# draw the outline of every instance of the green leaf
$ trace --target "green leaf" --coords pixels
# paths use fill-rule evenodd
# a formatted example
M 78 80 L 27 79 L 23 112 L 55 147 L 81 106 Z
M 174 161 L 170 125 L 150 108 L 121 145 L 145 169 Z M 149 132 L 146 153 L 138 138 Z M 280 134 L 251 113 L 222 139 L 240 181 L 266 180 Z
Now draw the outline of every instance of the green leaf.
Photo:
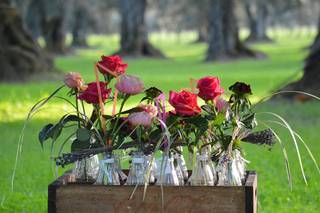
M 67 124 L 69 122 L 73 122 L 71 121 L 75 122 L 79 122 L 84 120 L 76 115 L 68 115 L 67 117 L 63 117 L 63 118 L 60 122 L 63 126 Z
M 59 122 L 58 124 L 57 124 L 53 126 L 52 127 L 49 131 L 48 133 L 51 138 L 52 138 L 53 142 L 59 137 L 62 131 L 63 127 Z
M 153 100 L 148 97 L 143 97 L 140 101 L 140 103 L 146 100 Z
M 245 128 L 252 129 L 257 126 L 257 122 L 255 117 L 255 113 L 252 113 L 248 115 L 241 120 L 241 122 L 247 127 Z
M 44 127 L 43 128 L 40 132 L 38 137 L 41 145 L 43 149 L 43 145 L 44 141 L 45 141 L 50 138 L 52 139 L 52 142 L 53 144 L 60 135 L 62 131 L 63 126 L 59 123 L 58 123 L 54 125 L 53 124 L 49 124 Z
M 107 120 L 110 120 L 116 118 L 114 116 L 108 115 L 102 115 L 103 118 Z
M 191 117 L 186 119 L 186 121 L 187 123 L 195 125 L 195 126 L 203 131 L 203 130 L 207 130 L 208 128 L 208 120 L 200 116 L 194 116 L 196 117 Z
M 121 114 L 128 114 L 136 112 L 141 112 L 144 110 L 140 107 L 136 107 L 132 108 L 128 110 L 121 112 Z
M 214 112 L 213 108 L 209 105 L 203 105 L 202 104 L 201 109 L 210 114 L 214 114 Z
M 219 126 L 225 121 L 225 117 L 224 113 L 219 112 L 215 119 L 213 123 L 214 125 Z
M 169 115 L 166 120 L 166 125 L 169 127 L 175 123 L 180 117 L 177 116 L 172 114 L 169 114 Z
M 85 149 L 89 149 L 91 146 L 90 141 L 81 141 L 77 139 L 76 139 L 72 142 L 71 147 L 71 152 L 84 150 Z
M 155 141 L 159 140 L 162 136 L 162 130 L 157 128 L 158 129 L 153 130 L 149 135 L 149 137 L 151 141 Z
M 78 129 L 76 133 L 77 139 L 78 140 L 82 142 L 88 141 L 90 143 L 91 134 L 92 134 L 90 130 L 83 128 L 79 128 L 81 129 Z
M 47 124 L 47 125 L 43 127 L 41 131 L 39 133 L 38 138 L 43 149 L 43 144 L 45 140 L 47 140 L 50 136 L 47 134 L 51 131 L 49 130 L 55 125 L 51 124 Z

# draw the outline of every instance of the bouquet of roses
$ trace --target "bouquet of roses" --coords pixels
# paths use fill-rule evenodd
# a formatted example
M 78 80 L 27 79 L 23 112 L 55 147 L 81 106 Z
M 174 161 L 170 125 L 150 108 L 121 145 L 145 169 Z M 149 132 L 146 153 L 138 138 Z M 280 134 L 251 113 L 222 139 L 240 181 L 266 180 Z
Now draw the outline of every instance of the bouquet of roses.
M 95 182 L 96 184 L 119 185 L 124 183 L 128 185 L 147 184 L 172 185 L 242 185 L 246 177 L 245 169 L 247 162 L 244 158 L 241 146 L 243 142 L 271 146 L 279 138 L 271 127 L 260 131 L 255 130 L 258 123 L 249 98 L 252 93 L 250 86 L 242 82 L 237 82 L 229 87 L 231 94 L 227 100 L 218 78 L 209 76 L 199 79 L 195 87 L 178 92 L 170 91 L 168 101 L 160 89 L 153 87 L 145 89 L 141 80 L 137 77 L 125 74 L 128 64 L 124 64 L 119 56 L 102 56 L 100 61 L 95 64 L 96 82 L 85 83 L 80 74 L 72 72 L 65 76 L 64 85 L 60 87 L 47 98 L 40 101 L 31 109 L 27 120 L 52 98 L 62 99 L 72 106 L 74 111 L 66 114 L 55 124 L 50 123 L 44 126 L 38 135 L 42 147 L 45 141 L 51 139 L 51 146 L 52 154 L 57 140 L 65 128 L 73 128 L 72 133 L 64 139 L 55 158 L 56 165 L 63 167 L 71 163 L 75 163 L 73 174 L 76 179 Z M 121 168 L 121 159 L 130 155 L 130 166 L 129 173 L 125 174 Z M 134 107 L 128 107 L 130 96 L 141 96 L 141 102 Z M 69 88 L 68 93 L 69 98 L 60 97 L 56 94 L 65 87 Z M 192 172 L 190 177 L 187 169 L 185 157 L 188 154 Z M 288 128 L 293 135 L 293 139 L 296 143 L 295 135 L 299 137 L 284 121 L 282 125 Z M 70 153 L 63 153 L 66 144 L 70 144 Z M 277 117 L 282 121 L 281 117 L 272 113 L 268 113 Z M 93 109 L 89 113 L 87 104 Z M 103 81 L 99 81 L 99 77 L 103 77 Z

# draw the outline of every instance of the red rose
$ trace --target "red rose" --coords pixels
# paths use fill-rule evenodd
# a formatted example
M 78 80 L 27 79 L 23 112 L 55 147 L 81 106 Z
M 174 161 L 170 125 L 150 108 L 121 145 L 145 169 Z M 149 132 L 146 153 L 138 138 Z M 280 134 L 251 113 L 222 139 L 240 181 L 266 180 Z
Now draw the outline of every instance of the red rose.
M 169 99 L 169 103 L 174 107 L 177 114 L 183 116 L 193 116 L 198 114 L 201 112 L 201 108 L 198 106 L 197 101 L 197 95 L 187 91 L 183 91 L 179 93 L 171 91 L 170 90 Z
M 117 55 L 113 56 L 101 56 L 101 60 L 98 63 L 112 72 L 114 72 L 118 75 L 124 74 L 126 69 L 128 65 L 123 63 L 121 57 Z M 108 71 L 104 69 L 103 68 L 98 66 L 99 70 L 102 74 L 108 74 Z
M 87 85 L 88 86 L 86 90 L 80 93 L 80 94 L 78 97 L 78 99 L 83 100 L 88 103 L 93 104 L 98 104 L 99 102 L 99 97 L 97 84 L 96 82 L 92 82 Z M 99 82 L 101 90 L 102 101 L 104 102 L 108 97 L 111 91 L 111 89 L 107 89 L 107 84 L 103 82 Z
M 220 96 L 224 92 L 223 88 L 220 87 L 220 80 L 216 77 L 205 77 L 201 79 L 200 79 L 197 84 L 197 87 L 199 91 L 198 96 L 202 98 L 204 101 L 213 100 Z

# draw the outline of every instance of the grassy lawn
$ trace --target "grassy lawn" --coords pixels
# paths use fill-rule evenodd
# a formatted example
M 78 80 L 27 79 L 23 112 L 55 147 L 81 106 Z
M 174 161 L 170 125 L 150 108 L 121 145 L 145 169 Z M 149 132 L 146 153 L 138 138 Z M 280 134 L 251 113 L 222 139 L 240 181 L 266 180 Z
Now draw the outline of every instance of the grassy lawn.
M 152 35 L 151 39 L 167 56 L 168 60 L 145 59 L 126 59 L 129 64 L 128 73 L 141 77 L 146 87 L 155 86 L 166 92 L 188 87 L 190 78 L 197 78 L 209 75 L 219 76 L 225 89 L 236 81 L 244 81 L 251 84 L 254 94 L 253 100 L 255 101 L 267 95 L 276 88 L 288 81 L 297 78 L 301 75 L 302 62 L 306 53 L 304 48 L 312 41 L 312 37 L 292 38 L 278 37 L 277 43 L 256 45 L 255 48 L 266 53 L 269 57 L 264 60 L 250 60 L 246 59 L 233 62 L 221 63 L 203 63 L 206 49 L 206 44 L 193 44 L 194 35 L 187 34 L 180 37 L 173 35 Z M 39 112 L 28 126 L 26 131 L 22 154 L 18 166 L 15 184 L 13 192 L 10 191 L 10 182 L 19 135 L 27 112 L 36 101 L 50 94 L 61 82 L 50 81 L 52 82 L 31 82 L 27 84 L 0 84 L 0 133 L 1 137 L 0 160 L 0 212 L 46 212 L 47 198 L 47 185 L 55 179 L 54 172 L 55 168 L 49 158 L 49 146 L 42 151 L 37 138 L 38 132 L 41 127 L 50 122 L 54 122 L 61 116 L 61 112 L 70 110 L 69 106 L 55 99 L 46 106 L 46 111 Z M 294 183 L 292 191 L 288 186 L 286 173 L 281 149 L 278 143 L 271 151 L 267 148 L 250 145 L 244 145 L 247 154 L 246 158 L 250 161 L 249 169 L 257 170 L 259 177 L 259 212 L 318 212 L 320 205 L 320 176 L 302 145 L 299 145 L 309 185 L 305 186 L 300 171 L 294 146 L 287 131 L 275 126 L 287 149 Z M 316 159 L 320 164 L 320 138 L 318 133 L 320 126 L 320 117 L 319 102 L 303 103 L 270 102 L 258 105 L 257 112 L 272 111 L 285 117 L 295 130 L 301 134 L 314 153 Z M 89 41 L 92 48 L 84 50 L 78 50 L 76 55 L 61 57 L 56 60 L 57 66 L 66 72 L 71 70 L 81 72 L 87 82 L 94 80 L 93 69 L 93 61 L 97 61 L 100 55 L 113 53 L 118 47 L 118 37 L 91 36 Z M 139 98 L 132 98 L 131 105 L 135 104 Z M 263 121 L 270 120 L 270 118 L 260 116 Z

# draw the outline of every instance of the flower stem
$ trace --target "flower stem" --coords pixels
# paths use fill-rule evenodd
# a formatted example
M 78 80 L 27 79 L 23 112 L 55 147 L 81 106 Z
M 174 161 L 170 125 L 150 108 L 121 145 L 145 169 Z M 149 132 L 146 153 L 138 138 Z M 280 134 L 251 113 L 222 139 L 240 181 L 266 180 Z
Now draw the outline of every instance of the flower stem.
M 125 102 L 129 99 L 130 95 L 126 95 L 123 100 L 120 107 L 119 112 L 117 115 L 117 117 L 115 123 L 113 130 L 112 128 L 111 138 L 114 138 L 113 134 L 115 133 L 117 125 L 118 125 L 120 119 L 121 113 L 123 109 Z M 111 145 L 110 143 L 109 145 Z
M 84 105 L 83 101 L 81 100 L 82 109 L 83 113 L 85 116 L 86 117 L 87 117 Z
M 78 118 L 79 117 L 79 113 L 78 100 L 77 95 L 75 97 L 76 106 L 77 114 Z M 80 128 L 80 122 L 78 119 L 78 128 Z M 78 92 L 76 89 L 76 91 L 76 95 Z

